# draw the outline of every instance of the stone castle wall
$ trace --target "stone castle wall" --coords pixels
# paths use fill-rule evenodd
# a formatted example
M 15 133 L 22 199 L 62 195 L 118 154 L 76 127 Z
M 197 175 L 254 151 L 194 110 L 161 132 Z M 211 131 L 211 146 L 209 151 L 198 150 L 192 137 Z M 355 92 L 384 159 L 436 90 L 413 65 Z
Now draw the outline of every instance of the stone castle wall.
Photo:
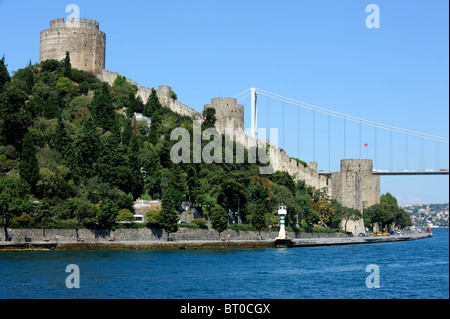
M 288 172 L 296 181 L 303 180 L 306 185 L 319 189 L 326 188 L 330 197 L 338 200 L 342 205 L 362 211 L 364 207 L 368 207 L 379 202 L 380 184 L 379 177 L 372 175 L 372 162 L 368 160 L 341 160 L 341 172 L 333 173 L 333 179 L 318 174 L 317 163 L 309 163 L 307 167 L 290 157 L 276 145 L 269 144 L 267 140 L 258 140 L 246 135 L 244 131 L 244 107 L 234 98 L 212 98 L 211 103 L 204 106 L 206 108 L 212 107 L 216 109 L 216 128 L 222 133 L 226 133 L 226 129 L 232 129 L 231 137 L 248 149 L 258 146 L 267 150 L 272 172 L 279 171 Z M 49 59 L 62 60 L 65 56 L 66 51 L 70 52 L 72 67 L 94 73 L 101 81 L 106 82 L 112 86 L 119 73 L 105 70 L 105 57 L 106 35 L 99 30 L 99 23 L 93 20 L 81 19 L 77 21 L 62 18 L 50 21 L 50 28 L 41 32 L 40 62 Z M 172 91 L 170 86 L 162 85 L 156 91 L 161 105 L 181 115 L 202 120 L 202 114 L 172 98 Z M 145 104 L 152 93 L 152 88 L 140 86 L 127 77 L 126 81 L 138 87 L 137 94 Z M 358 232 L 364 232 L 362 221 L 356 221 L 353 226 L 351 220 L 347 225 L 347 230 L 352 229 L 355 224 Z M 68 26 L 67 22 L 78 22 L 79 24 L 76 28 Z
M 237 100 L 234 98 L 212 98 L 210 104 L 205 105 L 204 108 L 214 108 L 216 111 L 216 126 L 219 131 L 224 132 L 225 128 L 229 128 L 235 130 L 244 130 L 244 106 L 240 104 L 237 104 Z
M 184 116 L 190 117 L 201 118 L 201 113 L 186 105 L 177 100 L 174 100 L 171 96 L 172 90 L 170 86 L 163 85 L 156 89 L 155 89 L 161 105 L 168 108 L 174 112 Z M 144 104 L 147 103 L 148 99 L 150 96 L 153 88 L 141 86 L 137 83 L 126 77 L 126 81 L 136 86 L 138 89 L 136 96 L 139 96 L 142 100 Z M 97 76 L 100 80 L 109 84 L 112 86 L 116 77 L 120 75 L 119 73 L 106 70 L 103 70 L 101 75 Z
M 364 208 L 367 208 L 375 204 L 379 203 L 380 197 L 380 177 L 372 174 L 373 165 L 372 160 L 354 159 L 345 159 L 341 161 L 341 172 L 333 172 L 333 177 L 331 181 L 331 197 L 337 200 L 341 205 L 356 209 L 362 213 Z M 357 233 L 364 232 L 364 224 L 362 219 L 357 221 L 347 221 L 347 231 L 355 231 L 355 225 Z
M 78 20 L 61 18 L 50 21 L 50 28 L 41 32 L 40 37 L 40 62 L 50 59 L 60 61 L 65 58 L 66 51 L 70 52 L 71 65 L 75 68 L 89 72 L 97 75 L 102 74 L 105 67 L 106 34 L 99 30 L 99 24 L 97 21 L 78 18 Z

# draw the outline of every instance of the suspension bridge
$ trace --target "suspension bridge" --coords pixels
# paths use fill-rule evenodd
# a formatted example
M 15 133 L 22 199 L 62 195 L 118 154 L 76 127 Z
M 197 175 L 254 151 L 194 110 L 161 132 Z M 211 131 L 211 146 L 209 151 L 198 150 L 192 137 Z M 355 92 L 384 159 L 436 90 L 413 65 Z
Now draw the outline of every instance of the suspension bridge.
M 449 141 L 448 137 L 442 137 L 368 120 L 310 104 L 264 90 L 252 87 L 235 96 L 238 102 L 244 105 L 250 96 L 250 135 L 258 139 L 258 129 L 265 126 L 267 130 L 266 137 L 270 144 L 274 142 L 291 155 L 296 154 L 299 160 L 318 162 L 319 174 L 331 174 L 333 165 L 341 159 L 352 158 L 373 159 L 373 175 L 448 175 L 448 149 Z M 269 132 L 269 127 L 277 127 L 282 141 L 272 141 Z

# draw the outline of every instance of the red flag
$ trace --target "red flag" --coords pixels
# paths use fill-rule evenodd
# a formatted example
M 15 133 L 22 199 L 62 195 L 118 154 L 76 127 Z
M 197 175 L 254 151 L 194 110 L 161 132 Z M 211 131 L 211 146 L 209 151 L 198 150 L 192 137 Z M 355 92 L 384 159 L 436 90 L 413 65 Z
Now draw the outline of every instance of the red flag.
M 364 144 L 365 147 L 369 147 L 368 146 L 367 142 L 366 144 Z

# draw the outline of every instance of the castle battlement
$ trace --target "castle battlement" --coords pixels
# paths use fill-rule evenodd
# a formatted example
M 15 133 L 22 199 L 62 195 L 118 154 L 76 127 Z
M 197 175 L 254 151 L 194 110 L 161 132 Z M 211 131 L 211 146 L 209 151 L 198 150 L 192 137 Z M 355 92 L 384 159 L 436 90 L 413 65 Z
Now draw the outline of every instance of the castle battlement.
M 244 106 L 238 103 L 237 98 L 227 97 L 214 97 L 204 108 L 214 108 L 216 112 L 216 128 L 221 132 L 230 136 L 246 148 L 253 150 L 257 146 L 266 148 L 273 171 L 283 171 L 293 176 L 295 181 L 303 180 L 306 185 L 319 189 L 326 187 L 330 196 L 346 206 L 361 210 L 379 201 L 380 186 L 379 177 L 372 174 L 372 160 L 355 160 L 349 159 L 341 161 L 341 171 L 334 173 L 330 182 L 328 177 L 319 175 L 316 162 L 311 162 L 307 166 L 288 156 L 286 152 L 275 144 L 270 144 L 268 139 L 262 140 L 247 136 L 244 131 Z M 91 19 L 60 18 L 49 21 L 50 28 L 41 32 L 40 47 L 40 62 L 50 59 L 60 61 L 65 58 L 66 51 L 70 52 L 72 67 L 93 73 L 102 81 L 112 86 L 119 73 L 105 70 L 105 58 L 106 36 L 99 28 L 99 23 Z M 172 98 L 172 88 L 167 85 L 162 85 L 155 91 L 162 106 L 184 116 L 203 120 L 201 113 L 181 102 Z M 137 94 L 145 104 L 152 93 L 153 88 L 140 86 L 131 79 L 126 78 L 127 82 L 138 87 Z M 356 221 L 352 227 L 356 225 L 359 231 L 364 231 L 363 221 Z
M 102 75 L 105 68 L 105 60 L 106 34 L 99 30 L 99 23 L 91 19 L 60 18 L 51 20 L 49 29 L 43 30 L 40 34 L 40 62 L 52 59 L 59 61 L 65 58 L 66 52 L 70 52 L 70 58 L 72 67 L 92 73 L 96 75 Z
M 236 98 L 226 97 L 216 97 L 211 99 L 211 104 L 219 104 L 223 102 L 231 103 L 233 104 L 237 104 L 237 100 Z
M 77 18 L 58 18 L 60 19 L 55 19 L 50 21 L 50 25 L 49 23 L 51 29 L 56 28 L 66 28 L 68 27 L 73 28 L 73 27 L 74 26 L 69 23 L 73 23 L 78 22 L 80 28 L 93 28 L 99 30 L 99 23 L 96 21 L 91 19 L 81 18 L 75 19 Z

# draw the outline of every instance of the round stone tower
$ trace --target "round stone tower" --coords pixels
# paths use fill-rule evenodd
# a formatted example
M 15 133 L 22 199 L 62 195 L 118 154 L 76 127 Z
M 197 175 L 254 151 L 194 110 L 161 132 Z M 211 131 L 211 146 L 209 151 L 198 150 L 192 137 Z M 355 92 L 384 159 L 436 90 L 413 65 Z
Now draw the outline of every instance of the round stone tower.
M 204 108 L 214 108 L 216 111 L 216 127 L 219 131 L 224 132 L 225 128 L 243 131 L 244 127 L 244 106 L 240 104 L 237 104 L 237 98 L 223 98 L 219 97 L 217 98 L 211 98 L 211 104 L 204 105 Z
M 50 59 L 60 61 L 65 58 L 66 50 L 70 52 L 71 67 L 89 72 L 100 76 L 105 68 L 105 60 L 106 34 L 99 30 L 99 24 L 97 21 L 78 18 L 78 20 L 61 18 L 50 21 L 50 28 L 41 32 L 40 37 L 40 62 Z

